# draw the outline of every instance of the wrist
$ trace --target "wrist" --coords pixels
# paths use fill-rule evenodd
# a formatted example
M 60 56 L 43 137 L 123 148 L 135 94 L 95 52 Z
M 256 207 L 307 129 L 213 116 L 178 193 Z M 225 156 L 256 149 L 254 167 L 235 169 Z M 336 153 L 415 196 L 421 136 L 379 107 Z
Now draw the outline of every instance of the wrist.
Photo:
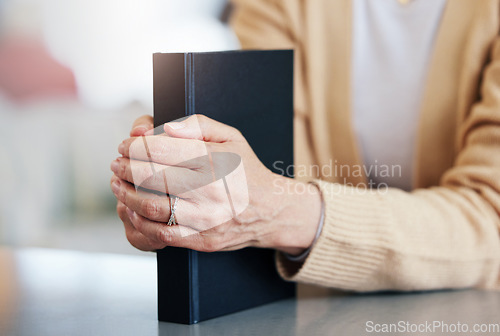
M 280 204 L 279 210 L 273 224 L 274 230 L 272 246 L 273 248 L 291 255 L 299 255 L 308 249 L 315 241 L 321 217 L 322 201 L 320 190 L 313 184 L 298 181 L 288 178 L 282 176 L 278 176 L 273 183 L 273 196 L 276 200 L 276 204 Z

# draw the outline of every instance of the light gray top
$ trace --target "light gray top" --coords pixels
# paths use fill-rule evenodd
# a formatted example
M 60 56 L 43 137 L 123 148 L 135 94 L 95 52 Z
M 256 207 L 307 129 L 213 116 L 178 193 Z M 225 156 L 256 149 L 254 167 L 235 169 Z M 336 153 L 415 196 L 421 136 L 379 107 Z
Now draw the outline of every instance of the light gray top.
M 471 290 L 464 291 L 409 294 L 336 295 L 325 298 L 287 300 L 189 326 L 157 322 L 156 309 L 156 265 L 154 256 L 150 254 L 143 257 L 105 254 L 94 254 L 56 250 L 32 249 L 12 250 L 0 248 L 0 336 L 46 336 L 153 335 L 329 335 L 361 335 L 387 324 L 409 323 L 415 325 L 427 322 L 439 321 L 449 324 L 449 328 L 458 323 L 468 323 L 471 329 L 475 323 L 500 324 L 500 293 Z
M 364 164 L 363 170 L 375 185 L 386 184 L 381 187 L 394 187 L 409 191 L 412 187 L 412 183 L 415 141 L 418 127 L 421 104 L 429 65 L 446 0 L 414 0 L 405 5 L 395 0 L 354 0 L 353 3 L 352 86 L 353 123 Z

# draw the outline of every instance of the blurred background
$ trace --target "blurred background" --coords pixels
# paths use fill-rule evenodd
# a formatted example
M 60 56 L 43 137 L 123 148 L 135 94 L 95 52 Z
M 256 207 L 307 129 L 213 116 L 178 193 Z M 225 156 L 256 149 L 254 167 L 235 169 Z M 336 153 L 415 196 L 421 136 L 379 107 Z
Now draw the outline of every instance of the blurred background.
M 0 178 L 0 245 L 49 247 L 103 252 L 140 253 L 130 246 L 126 240 L 121 222 L 115 214 L 115 199 L 109 188 L 110 163 L 117 155 L 117 145 L 127 136 L 133 120 L 142 114 L 152 114 L 152 52 L 231 50 L 239 48 L 237 39 L 226 23 L 230 8 L 224 0 L 0 0 Z

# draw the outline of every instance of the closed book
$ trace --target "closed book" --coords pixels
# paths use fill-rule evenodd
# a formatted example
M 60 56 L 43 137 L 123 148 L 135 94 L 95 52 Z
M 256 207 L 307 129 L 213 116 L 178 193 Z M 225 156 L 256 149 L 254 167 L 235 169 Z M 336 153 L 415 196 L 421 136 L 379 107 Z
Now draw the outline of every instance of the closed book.
M 184 53 L 157 53 L 153 55 L 154 87 L 154 120 L 155 126 L 194 114 L 202 114 L 238 129 L 243 134 L 258 157 L 266 167 L 278 173 L 276 167 L 293 167 L 293 50 L 267 50 L 263 51 L 239 51 Z M 295 296 L 295 285 L 282 280 L 276 271 L 274 262 L 275 252 L 270 249 L 248 248 L 236 251 L 207 253 L 182 248 L 168 247 L 157 252 L 158 274 L 158 317 L 160 321 L 190 324 Z M 286 169 L 287 174 L 293 174 L 293 169 Z

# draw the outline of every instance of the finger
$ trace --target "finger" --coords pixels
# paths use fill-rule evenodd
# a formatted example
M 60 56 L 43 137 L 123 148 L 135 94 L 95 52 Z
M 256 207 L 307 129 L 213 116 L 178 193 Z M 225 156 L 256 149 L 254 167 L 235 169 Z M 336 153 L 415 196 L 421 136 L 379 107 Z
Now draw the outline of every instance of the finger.
M 214 252 L 222 249 L 223 245 L 219 237 L 208 235 L 208 236 L 191 228 L 181 225 L 167 226 L 161 223 L 151 221 L 141 216 L 127 208 L 127 212 L 130 218 L 132 223 L 136 229 L 151 240 L 167 246 L 182 247 L 204 252 Z
M 149 130 L 153 129 L 154 126 L 153 121 L 153 117 L 149 115 L 143 115 L 135 120 L 132 127 L 130 134 L 131 137 L 141 136 Z
M 136 190 L 133 185 L 115 176 L 112 179 L 112 189 L 117 199 L 130 209 L 144 217 L 156 222 L 167 222 L 170 218 L 170 198 L 167 196 L 163 196 L 157 195 L 140 190 Z M 182 222 L 189 223 L 193 222 L 193 214 L 196 214 L 197 208 L 192 204 L 190 202 L 180 198 L 177 202 L 178 204 L 176 208 L 176 218 L 179 222 L 181 217 Z
M 153 242 L 136 229 L 132 224 L 131 220 L 126 211 L 126 206 L 121 202 L 117 202 L 117 213 L 119 217 L 122 221 L 124 225 L 126 237 L 130 244 L 136 248 L 143 251 L 152 251 L 163 248 L 165 246 L 157 242 Z
M 202 246 L 202 238 L 196 230 L 182 225 L 176 225 L 168 226 L 163 223 L 152 221 L 127 208 L 127 213 L 133 226 L 146 237 L 153 241 L 170 246 L 192 248 Z
M 214 120 L 203 115 L 194 115 L 180 122 L 172 122 L 164 124 L 164 130 L 166 134 L 172 137 L 201 140 L 207 142 L 212 142 L 219 143 L 231 141 L 240 141 L 244 139 L 240 132 L 236 129 L 232 127 Z
M 160 196 L 142 191 L 136 191 L 133 185 L 115 176 L 112 179 L 112 190 L 119 202 L 123 203 L 128 208 L 138 213 L 143 216 L 155 221 L 166 222 L 170 217 L 170 203 L 168 197 L 160 197 Z
M 169 221 L 171 212 L 170 211 L 171 200 L 169 196 L 159 195 L 141 190 L 136 190 L 134 186 L 114 175 L 112 179 L 111 187 L 115 195 L 120 202 L 124 203 L 127 208 L 152 221 L 165 223 Z M 222 207 L 215 209 L 216 205 L 206 198 L 202 197 L 205 204 L 205 209 L 213 209 L 206 211 L 201 209 L 197 202 L 189 199 L 179 198 L 177 201 L 175 216 L 177 223 L 200 232 L 209 230 L 220 225 L 230 219 L 232 214 L 229 209 L 224 210 Z M 198 193 L 203 193 L 203 191 L 198 190 L 189 194 L 194 198 L 198 199 Z
M 200 186 L 209 184 L 212 178 L 211 174 L 203 171 L 199 172 L 185 168 L 172 166 L 165 166 L 156 163 L 132 160 L 125 158 L 118 158 L 110 164 L 112 171 L 120 178 L 133 184 L 138 187 L 156 191 L 165 194 L 171 194 L 183 197 L 190 197 L 189 194 L 183 195 L 187 192 L 199 188 Z
M 129 138 L 120 143 L 118 151 L 125 157 L 143 161 L 150 161 L 166 165 L 172 166 L 176 165 L 191 168 L 199 168 L 190 160 L 206 156 L 208 153 L 207 145 L 203 142 L 198 140 L 172 138 L 165 136 L 147 136 L 143 137 Z

